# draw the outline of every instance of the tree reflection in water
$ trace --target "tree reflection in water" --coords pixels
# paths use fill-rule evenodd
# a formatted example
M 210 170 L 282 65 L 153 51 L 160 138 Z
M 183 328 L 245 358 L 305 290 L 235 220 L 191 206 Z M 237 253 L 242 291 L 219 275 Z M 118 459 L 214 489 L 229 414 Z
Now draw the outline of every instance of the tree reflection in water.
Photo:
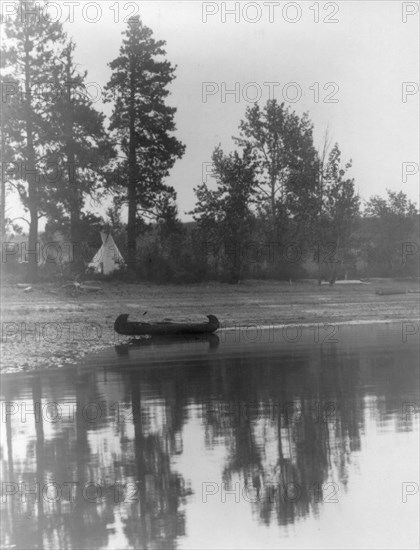
M 346 486 L 352 453 L 360 449 L 366 415 L 367 397 L 373 397 L 371 411 L 379 426 L 391 420 L 398 431 L 411 429 L 410 423 L 401 421 L 400 406 L 417 384 L 416 349 L 389 349 L 381 354 L 365 351 L 340 353 L 333 347 L 318 347 L 293 353 L 282 351 L 272 355 L 250 357 L 246 352 L 229 356 L 212 352 L 203 356 L 199 364 L 153 369 L 130 368 L 69 370 L 3 378 L 2 401 L 18 403 L 19 414 L 2 415 L 1 471 L 3 482 L 27 484 L 28 489 L 40 484 L 40 497 L 30 495 L 22 502 L 21 489 L 13 495 L 2 496 L 2 547 L 33 548 L 103 548 L 112 543 L 117 548 L 175 548 L 180 537 L 188 534 L 187 503 L 202 496 L 191 492 L 189 480 L 176 471 L 175 458 L 183 455 L 183 439 L 188 431 L 191 409 L 199 410 L 202 418 L 202 437 L 208 450 L 221 445 L 226 449 L 222 480 L 228 489 L 238 479 L 245 488 L 255 516 L 261 523 L 286 525 L 312 514 L 317 516 L 326 496 L 322 488 L 327 482 L 338 481 L 341 489 Z M 61 405 L 61 418 L 53 422 L 45 407 L 48 402 Z M 28 413 L 24 423 L 20 414 L 23 407 L 36 409 L 38 402 L 45 406 L 37 418 Z M 42 489 L 48 482 L 50 490 L 43 496 Z M 62 491 L 54 494 L 52 483 Z M 301 493 L 294 499 L 296 487 Z

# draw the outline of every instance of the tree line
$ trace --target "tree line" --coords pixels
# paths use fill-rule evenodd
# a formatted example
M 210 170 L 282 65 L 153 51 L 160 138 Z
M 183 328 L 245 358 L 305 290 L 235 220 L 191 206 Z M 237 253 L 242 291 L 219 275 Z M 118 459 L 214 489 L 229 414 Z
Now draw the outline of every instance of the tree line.
M 286 278 L 304 276 L 315 266 L 316 277 L 334 282 L 339 277 L 357 275 L 418 275 L 417 209 L 403 193 L 388 192 L 388 198 L 372 197 L 361 212 L 361 202 L 355 190 L 355 182 L 348 174 L 352 162 L 343 162 L 339 144 L 331 144 L 327 134 L 321 152 L 314 147 L 312 123 L 307 113 L 300 116 L 284 104 L 273 100 L 247 108 L 230 153 L 217 146 L 212 153 L 212 184 L 202 183 L 195 188 L 196 204 L 191 213 L 195 222 L 183 223 L 178 218 L 175 190 L 164 182 L 177 159 L 183 157 L 185 146 L 175 135 L 175 107 L 167 105 L 168 87 L 175 77 L 176 68 L 165 57 L 165 41 L 156 40 L 138 16 L 130 20 L 124 32 L 118 57 L 109 63 L 112 73 L 104 89 L 104 99 L 114 107 L 109 120 L 96 109 L 86 89 L 87 74 L 79 71 L 74 59 L 75 43 L 66 35 L 60 22 L 50 20 L 47 13 L 37 18 L 35 2 L 21 1 L 19 14 L 3 22 L 6 41 L 3 46 L 1 67 L 2 111 L 1 133 L 2 177 L 1 231 L 4 242 L 7 228 L 17 221 L 7 219 L 6 186 L 14 187 L 27 214 L 29 252 L 37 249 L 40 216 L 48 219 L 43 239 L 58 233 L 75 244 L 98 238 L 97 230 L 108 223 L 128 263 L 123 275 L 135 280 L 144 279 L 187 282 L 213 278 L 234 282 L 246 277 Z M 87 264 L 79 246 L 74 246 L 69 268 L 73 275 L 83 273 Z M 112 196 L 112 203 L 105 220 L 88 211 L 88 204 Z M 36 254 L 28 254 L 27 275 L 30 282 L 38 277 L 39 267 Z M 121 210 L 126 205 L 128 212 L 127 224 L 122 222 Z
M 45 216 L 50 227 L 61 229 L 75 244 L 84 240 L 81 231 L 86 223 L 85 207 L 89 198 L 101 199 L 106 193 L 114 195 L 115 208 L 128 204 L 127 240 L 129 265 L 135 267 L 136 244 L 139 222 L 143 215 L 156 219 L 172 208 L 176 197 L 174 189 L 163 183 L 175 161 L 183 155 L 185 147 L 174 135 L 175 128 L 174 117 L 176 109 L 165 104 L 169 92 L 167 87 L 174 78 L 175 67 L 165 60 L 165 41 L 156 41 L 151 30 L 137 17 L 129 21 L 118 57 L 109 63 L 113 74 L 105 87 L 105 100 L 114 103 L 108 129 L 104 114 L 97 111 L 86 89 L 86 74 L 78 71 L 74 58 L 74 43 L 66 35 L 60 22 L 51 20 L 47 12 L 37 17 L 37 3 L 21 1 L 17 16 L 8 17 L 3 23 L 6 40 L 2 52 L 2 141 L 3 177 L 17 192 L 28 216 L 28 251 L 35 251 L 38 238 L 39 217 Z M 37 278 L 38 266 L 36 254 L 28 254 L 28 279 Z M 81 255 L 74 246 L 73 271 L 83 270 Z M 5 193 L 2 193 L 2 231 L 4 237 L 6 221 Z

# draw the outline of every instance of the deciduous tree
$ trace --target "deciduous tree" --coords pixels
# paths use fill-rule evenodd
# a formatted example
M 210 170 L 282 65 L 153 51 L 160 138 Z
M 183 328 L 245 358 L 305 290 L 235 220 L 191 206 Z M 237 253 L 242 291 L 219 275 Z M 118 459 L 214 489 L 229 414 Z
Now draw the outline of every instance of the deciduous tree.
M 205 237 L 203 245 L 203 253 L 216 254 L 219 248 L 223 246 L 223 251 L 229 259 L 229 281 L 235 283 L 239 281 L 243 267 L 243 254 L 245 245 L 251 236 L 253 219 L 252 202 L 255 195 L 255 167 L 250 148 L 246 146 L 241 155 L 238 151 L 225 155 L 220 147 L 217 147 L 212 156 L 214 174 L 216 181 L 216 189 L 210 189 L 206 182 L 195 188 L 197 203 L 193 212 L 194 218 L 199 224 Z
M 306 113 L 300 116 L 275 100 L 269 100 L 262 110 L 258 104 L 247 108 L 245 118 L 239 125 L 240 134 L 235 140 L 240 147 L 248 147 L 252 152 L 256 166 L 256 184 L 259 214 L 267 220 L 271 237 L 281 245 L 287 239 L 294 238 L 297 232 L 304 222 L 316 180 L 317 157 L 312 134 L 313 126 Z
M 324 149 L 319 158 L 319 175 L 315 192 L 311 205 L 311 232 L 310 245 L 315 251 L 314 259 L 318 262 L 319 270 L 319 284 L 326 268 L 330 284 L 334 283 L 338 275 L 339 268 L 344 266 L 349 259 L 351 238 L 354 221 L 359 211 L 360 200 L 355 190 L 354 180 L 345 175 L 352 165 L 351 161 L 342 166 L 341 153 L 338 144 L 335 144 L 327 156 L 327 143 L 325 143 Z
M 387 190 L 387 197 L 373 196 L 367 201 L 363 216 L 363 233 L 359 235 L 361 239 L 360 246 L 369 266 L 370 273 L 378 276 L 411 275 L 418 274 L 419 270 L 419 212 L 415 204 L 409 200 L 406 193 Z

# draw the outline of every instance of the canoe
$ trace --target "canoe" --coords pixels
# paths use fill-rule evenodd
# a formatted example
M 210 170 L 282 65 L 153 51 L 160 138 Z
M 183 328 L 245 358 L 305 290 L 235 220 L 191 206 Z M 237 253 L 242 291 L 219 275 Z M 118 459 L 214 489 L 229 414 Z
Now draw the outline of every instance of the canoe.
M 114 330 L 119 334 L 129 336 L 154 335 L 196 334 L 213 333 L 219 328 L 219 320 L 213 315 L 208 315 L 209 322 L 205 323 L 183 323 L 161 322 L 154 323 L 134 322 L 128 321 L 129 314 L 120 314 L 117 318 L 114 324 Z

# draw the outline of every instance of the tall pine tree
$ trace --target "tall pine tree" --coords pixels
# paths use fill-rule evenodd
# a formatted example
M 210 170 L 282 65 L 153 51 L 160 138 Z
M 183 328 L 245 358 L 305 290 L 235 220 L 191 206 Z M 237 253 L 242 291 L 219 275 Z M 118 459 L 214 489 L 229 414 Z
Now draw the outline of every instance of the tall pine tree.
M 27 280 L 36 280 L 39 256 L 35 252 L 37 248 L 39 217 L 44 213 L 47 194 L 40 173 L 40 165 L 51 143 L 51 120 L 52 114 L 51 105 L 44 92 L 50 83 L 57 50 L 64 44 L 65 36 L 60 22 L 51 20 L 47 11 L 40 13 L 40 2 L 20 0 L 16 16 L 7 16 L 4 22 L 4 33 L 7 40 L 4 44 L 2 55 L 2 68 L 5 75 L 5 84 L 9 83 L 6 94 L 2 96 L 2 101 L 15 106 L 18 102 L 19 108 L 6 108 L 7 117 L 3 129 L 11 131 L 4 137 L 13 153 L 3 161 L 16 163 L 19 167 L 13 175 L 19 184 L 17 188 L 24 207 L 29 213 L 28 264 Z
M 124 36 L 119 56 L 109 64 L 113 72 L 107 87 L 110 96 L 115 102 L 110 129 L 115 131 L 124 161 L 119 165 L 117 186 L 122 192 L 121 199 L 128 204 L 128 221 L 127 228 L 128 262 L 131 269 L 135 266 L 137 227 L 137 217 L 143 213 L 156 215 L 162 203 L 162 198 L 166 195 L 176 196 L 174 190 L 163 183 L 176 159 L 182 157 L 186 147 L 172 135 L 175 129 L 174 117 L 176 109 L 165 104 L 165 100 L 169 94 L 167 87 L 175 77 L 175 67 L 162 57 L 166 54 L 164 48 L 165 42 L 154 40 L 151 29 L 143 25 L 142 21 L 137 17 L 130 20 Z
M 85 85 L 86 73 L 79 73 L 73 60 L 74 44 L 71 40 L 58 57 L 54 70 L 54 79 L 56 92 L 53 105 L 53 123 L 52 130 L 55 135 L 54 147 L 49 152 L 47 165 L 48 181 L 53 183 L 52 195 L 55 200 L 49 203 L 48 216 L 51 222 L 56 222 L 71 240 L 73 253 L 72 263 L 73 271 L 78 272 L 83 269 L 82 241 L 83 237 L 82 209 L 88 196 L 93 196 L 104 179 L 104 167 L 115 154 L 111 141 L 104 128 L 105 115 L 95 110 L 92 99 L 88 94 Z

